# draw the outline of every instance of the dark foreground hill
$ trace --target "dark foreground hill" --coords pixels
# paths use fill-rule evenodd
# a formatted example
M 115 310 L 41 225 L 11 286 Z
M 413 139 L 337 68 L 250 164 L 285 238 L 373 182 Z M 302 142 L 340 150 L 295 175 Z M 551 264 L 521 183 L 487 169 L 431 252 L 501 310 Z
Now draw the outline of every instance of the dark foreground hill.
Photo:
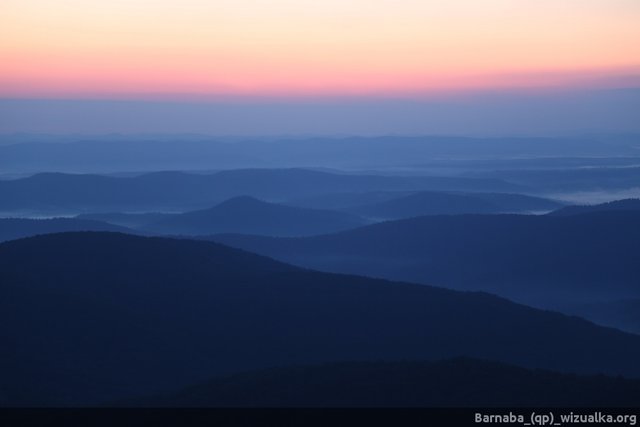
M 433 362 L 358 362 L 279 368 L 255 371 L 219 378 L 166 395 L 143 398 L 118 403 L 117 406 L 158 407 L 523 407 L 529 406 L 546 407 L 635 407 L 640 401 L 640 381 L 607 376 L 581 376 L 541 370 L 531 370 L 500 363 L 462 358 Z
M 0 243 L 0 405 L 67 405 L 90 404 L 174 390 L 225 374 L 266 367 L 354 360 L 431 360 L 462 356 L 501 361 L 531 367 L 582 373 L 607 373 L 640 377 L 640 337 L 601 327 L 580 319 L 530 308 L 484 293 L 464 293 L 424 286 L 302 270 L 263 257 L 208 242 L 142 237 L 113 233 L 65 233 Z
M 629 299 L 615 300 L 592 301 L 587 303 L 566 303 L 565 305 L 556 307 L 558 311 L 586 318 L 600 324 L 613 326 L 623 330 L 638 334 L 640 335 L 640 298 L 627 298 Z
M 114 225 L 99 221 L 70 218 L 36 219 L 8 218 L 0 218 L 0 242 L 43 234 L 77 231 L 98 231 L 127 232 L 127 229 Z
M 234 235 L 223 235 L 212 237 L 217 241 L 306 267 L 334 272 L 358 274 L 464 289 L 483 290 L 529 301 L 560 299 L 588 301 L 590 297 L 625 298 L 640 294 L 638 279 L 640 275 L 640 212 L 598 212 L 590 214 L 569 216 L 491 215 L 428 216 L 376 224 L 336 234 L 303 238 L 270 238 Z
M 173 215 L 168 215 L 143 227 L 144 230 L 157 233 L 180 235 L 201 235 L 221 233 L 241 233 L 276 236 L 298 236 L 330 233 L 358 227 L 365 224 L 364 220 L 354 215 L 326 210 L 299 208 L 265 202 L 247 196 L 230 199 L 210 209 L 202 210 Z
M 516 194 L 500 193 L 453 193 L 428 191 L 430 192 L 420 192 L 386 201 L 350 208 L 349 211 L 366 217 L 384 219 L 399 219 L 427 215 L 485 214 L 547 211 L 561 207 L 561 203 L 542 198 Z
M 640 199 L 623 199 L 595 205 L 585 205 L 567 206 L 549 213 L 549 215 L 556 216 L 562 216 L 573 215 L 596 212 L 621 211 L 633 211 L 640 212 Z

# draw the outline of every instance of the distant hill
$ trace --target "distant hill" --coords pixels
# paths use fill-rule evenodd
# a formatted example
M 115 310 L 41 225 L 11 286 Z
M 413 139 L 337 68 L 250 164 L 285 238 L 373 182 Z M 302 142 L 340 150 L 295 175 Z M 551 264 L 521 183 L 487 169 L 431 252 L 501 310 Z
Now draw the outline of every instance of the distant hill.
M 434 362 L 353 362 L 312 366 L 299 366 L 256 371 L 219 378 L 174 393 L 122 402 L 120 406 L 157 407 L 396 407 L 634 407 L 640 399 L 640 381 L 607 376 L 580 376 L 541 370 L 531 370 L 494 362 L 469 359 L 452 359 Z
M 383 202 L 396 199 L 416 193 L 416 191 L 369 191 L 365 192 L 339 192 L 297 197 L 282 201 L 287 205 L 300 207 L 339 210 L 347 210 L 355 207 Z
M 567 206 L 549 213 L 549 215 L 556 216 L 564 216 L 595 212 L 612 211 L 640 211 L 640 199 L 625 199 L 594 205 L 572 206 Z
M 0 398 L 0 406 L 93 404 L 174 390 L 221 375 L 267 367 L 355 360 L 431 360 L 461 356 L 496 360 L 525 366 L 571 372 L 621 374 L 640 378 L 640 337 L 601 327 L 575 317 L 529 308 L 483 293 L 463 293 L 430 287 L 302 270 L 263 257 L 208 242 L 131 236 L 117 233 L 63 233 L 0 243 Z
M 0 218 L 0 242 L 28 237 L 43 234 L 77 231 L 99 231 L 126 232 L 130 231 L 125 228 L 98 221 L 69 218 L 39 219 L 5 218 Z
M 293 239 L 227 235 L 213 236 L 214 240 L 302 266 L 327 271 L 356 274 L 444 286 L 460 289 L 485 290 L 532 303 L 545 303 L 555 299 L 568 299 L 575 302 L 577 297 L 587 300 L 592 298 L 639 296 L 640 256 L 637 245 L 640 240 L 640 212 L 596 212 L 591 214 L 567 216 L 529 215 L 482 215 L 428 216 L 381 223 L 331 235 Z
M 634 167 L 602 167 L 555 169 L 524 169 L 504 170 L 474 173 L 467 175 L 482 178 L 490 178 L 504 180 L 535 189 L 542 193 L 555 193 L 585 191 L 599 191 L 615 189 L 619 190 L 623 189 L 636 188 L 640 182 L 640 168 L 636 163 Z
M 362 206 L 352 207 L 349 211 L 366 217 L 384 219 L 399 219 L 427 215 L 483 214 L 546 211 L 559 208 L 563 204 L 548 199 L 516 194 L 486 193 L 459 193 L 431 192 L 419 192 L 394 199 Z
M 246 169 L 219 172 L 211 174 L 192 174 L 177 172 L 160 172 L 131 177 L 122 177 L 91 175 L 74 175 L 55 173 L 44 173 L 21 179 L 0 181 L 0 212 L 9 212 L 21 210 L 32 210 L 37 212 L 90 213 L 128 211 L 183 211 L 206 208 L 230 198 L 245 195 L 271 201 L 283 200 L 304 195 L 323 194 L 341 191 L 351 192 L 413 190 L 517 191 L 520 187 L 499 180 L 449 177 L 435 177 L 352 175 L 330 173 L 299 169 Z
M 370 169 L 383 165 L 400 168 L 427 163 L 439 167 L 448 166 L 452 163 L 494 162 L 505 161 L 499 168 L 566 167 L 612 165 L 628 165 L 621 159 L 638 156 L 637 134 L 542 138 L 538 137 L 488 137 L 482 138 L 428 135 L 415 136 L 343 137 L 260 137 L 216 138 L 205 135 L 182 134 L 144 135 L 43 135 L 0 135 L 0 169 L 9 173 L 18 173 L 48 170 L 73 173 L 138 171 L 265 167 L 270 168 L 294 167 L 302 165 L 319 167 L 329 165 L 345 169 Z M 582 159 L 570 159 L 580 155 Z
M 175 214 L 161 213 L 124 213 L 113 212 L 109 213 L 101 213 L 81 214 L 74 217 L 79 219 L 99 221 L 130 228 L 139 228 L 147 225 L 170 217 Z
M 281 236 L 297 236 L 322 234 L 344 230 L 364 225 L 366 221 L 354 215 L 326 210 L 309 209 L 292 207 L 261 201 L 251 197 L 245 196 L 231 199 L 209 209 L 168 216 L 144 226 L 144 230 L 165 234 L 184 235 L 202 235 L 220 233 L 244 233 L 260 235 Z

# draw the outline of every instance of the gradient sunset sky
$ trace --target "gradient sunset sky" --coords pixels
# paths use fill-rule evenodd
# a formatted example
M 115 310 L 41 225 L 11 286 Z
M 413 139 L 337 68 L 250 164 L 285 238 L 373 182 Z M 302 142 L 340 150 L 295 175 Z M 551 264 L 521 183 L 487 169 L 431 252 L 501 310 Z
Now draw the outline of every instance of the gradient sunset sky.
M 0 132 L 147 132 L 266 133 L 521 133 L 584 130 L 640 130 L 640 0 L 173 0 L 0 0 Z
M 210 95 L 328 96 L 355 95 L 406 95 L 455 90 L 513 87 L 526 88 L 567 86 L 624 87 L 637 84 L 640 67 L 640 1 L 636 0 L 297 0 L 1 0 L 0 13 L 0 97 L 36 98 L 200 97 Z

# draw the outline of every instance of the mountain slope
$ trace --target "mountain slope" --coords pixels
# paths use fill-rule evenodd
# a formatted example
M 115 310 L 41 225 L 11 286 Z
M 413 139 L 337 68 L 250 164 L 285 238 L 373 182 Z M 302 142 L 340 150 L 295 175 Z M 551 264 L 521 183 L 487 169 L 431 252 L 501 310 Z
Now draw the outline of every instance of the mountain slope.
M 168 213 L 127 213 L 112 212 L 108 213 L 103 213 L 81 214 L 74 217 L 78 219 L 99 221 L 130 228 L 137 228 L 145 226 L 151 223 L 159 221 L 173 215 Z
M 486 178 L 501 179 L 527 187 L 534 188 L 542 193 L 559 193 L 587 191 L 619 190 L 637 188 L 640 181 L 640 168 L 637 164 L 627 167 L 596 167 L 556 169 L 534 169 L 500 170 L 467 174 L 480 178 Z
M 640 211 L 640 199 L 623 199 L 619 200 L 595 205 L 573 206 L 567 206 L 549 213 L 548 215 L 557 216 L 562 216 L 573 215 L 596 212 L 621 211 Z
M 231 199 L 209 209 L 168 216 L 160 220 L 146 225 L 144 229 L 152 232 L 168 234 L 197 235 L 238 232 L 261 235 L 282 236 L 292 236 L 322 234 L 354 228 L 364 225 L 365 221 L 354 215 L 326 210 L 322 210 L 298 208 L 264 202 L 251 197 L 244 196 Z
M 312 195 L 291 198 L 284 201 L 286 205 L 308 208 L 340 210 L 344 211 L 355 207 L 379 203 L 407 196 L 415 193 L 415 191 L 367 191 L 363 192 L 341 192 Z
M 559 203 L 548 199 L 516 194 L 488 193 L 457 193 L 435 192 L 420 192 L 395 199 L 373 204 L 360 206 L 349 209 L 349 211 L 366 217 L 385 219 L 399 219 L 427 215 L 433 215 L 480 214 L 535 211 L 556 209 L 563 205 Z
M 594 214 L 570 216 L 494 215 L 428 216 L 382 223 L 331 235 L 292 239 L 281 239 L 235 235 L 221 235 L 212 237 L 216 241 L 277 258 L 300 266 L 335 272 L 358 274 L 465 289 L 484 290 L 527 301 L 569 298 L 574 302 L 581 298 L 612 296 L 625 297 L 639 295 L 640 255 L 637 243 L 640 239 L 640 212 L 599 212 Z
M 121 406 L 164 407 L 421 407 L 607 407 L 634 407 L 640 399 L 640 381 L 601 376 L 579 376 L 540 370 L 531 370 L 498 363 L 471 359 L 452 359 L 434 362 L 357 362 L 311 366 L 301 366 L 255 371 L 216 379 L 166 395 L 137 399 L 122 403 Z
M 621 300 L 608 300 L 574 304 L 568 303 L 561 307 L 557 307 L 558 311 L 589 319 L 597 323 L 614 327 L 618 329 L 634 333 L 640 335 L 640 298 L 630 298 Z
M 0 218 L 0 242 L 28 237 L 43 234 L 77 231 L 98 231 L 127 232 L 128 229 L 98 221 L 69 218 L 37 219 L 7 218 Z
M 621 374 L 640 377 L 640 337 L 596 326 L 583 320 L 521 306 L 488 294 L 456 292 L 437 288 L 302 270 L 262 257 L 208 242 L 139 237 L 114 233 L 69 233 L 35 237 L 0 244 L 0 378 L 0 398 L 3 406 L 89 404 L 173 390 L 223 374 L 264 367 L 352 360 L 427 360 L 463 356 L 502 361 L 528 366 L 575 372 Z

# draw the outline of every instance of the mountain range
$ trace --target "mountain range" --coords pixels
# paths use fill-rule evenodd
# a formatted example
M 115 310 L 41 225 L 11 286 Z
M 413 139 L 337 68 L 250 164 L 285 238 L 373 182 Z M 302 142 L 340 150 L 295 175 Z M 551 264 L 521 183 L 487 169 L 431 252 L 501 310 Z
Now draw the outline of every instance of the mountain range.
M 637 298 L 640 294 L 637 278 L 640 274 L 640 254 L 637 243 L 640 239 L 640 212 L 626 211 L 612 211 L 568 216 L 530 215 L 473 215 L 427 216 L 380 223 L 329 235 L 300 238 L 274 238 L 240 235 L 219 235 L 211 237 L 215 241 L 265 255 L 306 268 L 429 284 L 464 290 L 484 290 L 538 306 L 551 307 L 569 302 L 574 304 L 616 299 Z
M 530 188 L 534 188 L 542 194 L 587 191 L 620 190 L 625 189 L 637 189 L 640 178 L 640 168 L 636 163 L 629 166 L 621 167 L 593 167 L 558 169 L 517 169 L 477 172 L 465 174 L 465 176 L 489 179 L 499 179 Z
M 239 232 L 259 235 L 280 236 L 298 236 L 330 233 L 358 227 L 364 225 L 366 221 L 357 216 L 346 213 L 315 209 L 300 208 L 265 202 L 248 196 L 230 199 L 212 208 L 180 214 L 166 215 L 159 219 L 143 226 L 143 230 L 162 234 L 185 235 L 202 235 L 220 233 L 230 233 Z
M 462 356 L 512 363 L 526 367 L 578 373 L 599 373 L 640 377 L 640 337 L 596 325 L 578 318 L 530 308 L 486 293 L 458 292 L 434 287 L 305 270 L 212 242 L 134 236 L 116 233 L 87 232 L 44 235 L 0 244 L 0 376 L 0 406 L 92 405 L 140 396 L 161 394 L 223 375 L 268 367 L 348 361 L 434 360 Z
M 550 211 L 563 207 L 562 203 L 547 199 L 519 194 L 489 193 L 455 193 L 431 191 L 427 192 L 420 192 L 393 199 L 365 205 L 352 207 L 348 211 L 365 217 L 389 220 L 408 218 L 427 215 L 485 214 L 545 211 Z
M 134 176 L 79 175 L 55 173 L 44 173 L 25 178 L 0 181 L 0 212 L 15 212 L 30 211 L 54 215 L 108 212 L 170 212 L 203 209 L 230 198 L 245 195 L 269 201 L 279 201 L 295 197 L 338 192 L 391 191 L 445 190 L 517 192 L 521 187 L 499 180 L 430 176 L 396 176 L 340 174 L 301 169 L 246 169 L 204 174 L 176 172 L 160 172 Z
M 640 199 L 623 199 L 605 203 L 590 205 L 577 205 L 567 206 L 549 213 L 549 215 L 558 216 L 574 215 L 587 213 L 609 211 L 640 211 Z
M 38 235 L 45 234 L 76 231 L 100 231 L 123 232 L 131 232 L 131 230 L 118 226 L 99 221 L 70 218 L 36 219 L 10 218 L 0 218 L 0 242 Z
M 492 161 L 516 162 L 515 166 L 555 166 L 565 158 L 581 157 L 582 161 L 564 162 L 567 166 L 599 164 L 596 159 L 603 156 L 611 164 L 625 157 L 638 156 L 638 134 L 614 135 L 586 135 L 562 137 L 488 137 L 481 138 L 431 135 L 416 136 L 344 137 L 216 137 L 192 134 L 156 135 L 59 135 L 15 134 L 0 136 L 0 169 L 12 173 L 26 173 L 45 170 L 76 173 L 235 168 L 317 166 L 333 165 L 345 169 L 368 169 L 381 166 L 407 168 L 407 166 L 426 164 L 441 167 L 456 163 L 482 164 Z
M 429 283 L 435 283 L 470 289 L 479 286 L 506 284 L 517 289 L 527 283 L 554 288 L 565 285 L 569 291 L 579 283 L 582 291 L 596 290 L 605 283 L 608 290 L 637 291 L 635 279 L 640 267 L 636 243 L 640 237 L 640 212 L 620 211 L 567 216 L 531 215 L 454 215 L 426 216 L 380 223 L 329 235 L 300 238 L 273 238 L 238 235 L 219 235 L 212 238 L 217 241 L 288 261 L 303 266 L 351 273 L 377 275 L 383 277 Z M 373 242 L 386 242 L 382 246 Z

